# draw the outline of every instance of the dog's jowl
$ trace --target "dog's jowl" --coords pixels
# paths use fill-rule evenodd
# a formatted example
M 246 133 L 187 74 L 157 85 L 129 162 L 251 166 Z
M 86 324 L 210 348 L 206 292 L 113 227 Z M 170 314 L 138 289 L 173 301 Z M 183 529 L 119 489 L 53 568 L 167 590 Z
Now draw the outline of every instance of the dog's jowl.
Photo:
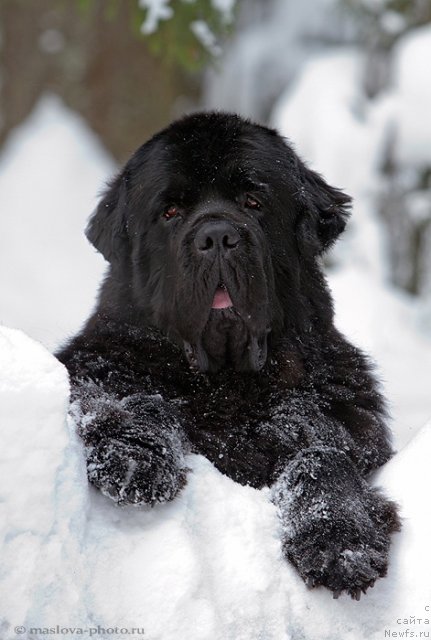
M 283 551 L 309 586 L 325 585 L 337 596 L 342 590 L 357 598 L 386 573 L 391 533 L 400 528 L 395 506 L 367 483 L 367 476 L 390 458 L 391 450 L 385 406 L 366 357 L 334 328 L 332 302 L 321 267 L 321 256 L 344 229 L 351 199 L 305 166 L 286 141 L 274 131 L 229 114 L 207 113 L 192 115 L 174 123 L 140 147 L 109 186 L 89 223 L 86 236 L 109 263 L 109 270 L 100 292 L 97 307 L 81 332 L 56 355 L 69 369 L 72 386 L 72 409 L 87 451 L 88 480 L 119 504 L 153 504 L 174 499 L 187 482 L 186 453 L 199 452 L 233 480 L 259 488 L 269 484 L 283 524 Z

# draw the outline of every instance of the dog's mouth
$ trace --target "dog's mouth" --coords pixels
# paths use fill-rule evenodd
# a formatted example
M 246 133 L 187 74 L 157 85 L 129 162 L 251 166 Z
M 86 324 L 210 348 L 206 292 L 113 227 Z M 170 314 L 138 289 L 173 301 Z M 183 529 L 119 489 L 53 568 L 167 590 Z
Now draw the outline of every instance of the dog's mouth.
M 213 309 L 225 309 L 233 307 L 233 304 L 229 293 L 224 283 L 220 283 L 217 288 L 214 295 L 211 307 Z
M 212 298 L 210 313 L 202 334 L 193 342 L 183 341 L 184 351 L 191 368 L 203 372 L 216 372 L 222 368 L 231 367 L 237 370 L 248 371 L 258 371 L 264 366 L 267 355 L 267 341 L 268 329 L 258 332 L 250 329 L 249 322 L 251 315 L 242 311 L 241 303 L 241 292 L 234 290 L 239 303 L 238 307 L 234 306 L 229 290 L 223 281 L 219 281 Z
M 223 265 L 218 273 L 203 273 L 199 280 L 201 296 L 190 297 L 188 301 L 188 313 L 184 313 L 185 305 L 180 306 L 181 318 L 185 320 L 185 329 L 179 332 L 186 358 L 191 368 L 198 371 L 214 373 L 226 368 L 241 371 L 257 372 L 265 365 L 267 354 L 267 336 L 270 331 L 271 321 L 268 312 L 268 295 L 264 269 L 248 278 L 246 273 L 227 269 L 230 265 Z

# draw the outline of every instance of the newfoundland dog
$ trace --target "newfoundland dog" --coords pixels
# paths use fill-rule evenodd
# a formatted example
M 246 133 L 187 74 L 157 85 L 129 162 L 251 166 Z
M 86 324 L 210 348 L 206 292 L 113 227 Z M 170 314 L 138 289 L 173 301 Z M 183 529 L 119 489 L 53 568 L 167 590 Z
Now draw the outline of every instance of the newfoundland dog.
M 332 300 L 321 268 L 321 257 L 345 227 L 351 199 L 308 168 L 277 132 L 234 115 L 210 112 L 191 115 L 172 124 L 140 147 L 108 187 L 87 228 L 88 239 L 110 264 L 95 310 L 81 332 L 57 354 L 71 375 L 72 407 L 86 450 L 89 481 L 120 505 L 152 504 L 173 500 L 188 480 L 185 454 L 195 452 L 206 456 L 219 470 L 237 482 L 259 488 L 269 484 L 281 518 L 283 551 L 309 586 L 326 585 L 337 597 L 343 590 L 356 599 L 386 573 L 391 533 L 400 529 L 396 506 L 367 484 L 366 477 L 390 458 L 391 450 L 385 407 L 367 358 L 334 328 Z

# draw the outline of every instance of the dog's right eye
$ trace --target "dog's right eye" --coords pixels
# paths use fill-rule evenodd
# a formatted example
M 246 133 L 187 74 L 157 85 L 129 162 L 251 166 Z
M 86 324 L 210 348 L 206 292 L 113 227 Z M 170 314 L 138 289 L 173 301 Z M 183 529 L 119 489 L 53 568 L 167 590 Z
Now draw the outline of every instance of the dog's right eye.
M 253 196 L 249 194 L 246 194 L 245 201 L 245 207 L 249 209 L 260 210 L 261 208 L 261 203 Z
M 171 205 L 169 208 L 164 211 L 163 216 L 166 220 L 169 220 L 173 218 L 179 214 L 179 208 L 175 205 Z

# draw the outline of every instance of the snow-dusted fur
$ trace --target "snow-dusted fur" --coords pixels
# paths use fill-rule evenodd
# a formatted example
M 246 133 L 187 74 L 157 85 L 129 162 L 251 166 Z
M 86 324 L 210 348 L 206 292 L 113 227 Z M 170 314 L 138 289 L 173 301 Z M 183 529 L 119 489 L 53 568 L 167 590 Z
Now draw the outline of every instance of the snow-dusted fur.
M 95 312 L 79 335 L 56 355 L 68 368 L 72 382 L 73 408 L 88 454 L 88 479 L 119 504 L 153 504 L 173 499 L 188 480 L 184 454 L 193 451 L 205 455 L 218 469 L 240 483 L 258 487 L 271 484 L 283 527 L 283 550 L 309 586 L 325 585 L 337 595 L 344 590 L 356 598 L 386 572 L 390 534 L 400 527 L 395 506 L 365 482 L 368 474 L 390 459 L 391 451 L 384 404 L 365 356 L 334 329 L 331 298 L 320 265 L 320 257 L 344 228 L 350 199 L 307 168 L 278 133 L 228 114 L 195 114 L 171 125 L 140 148 L 110 185 L 90 223 L 86 235 L 111 264 Z M 224 308 L 215 308 L 217 296 L 225 301 Z

